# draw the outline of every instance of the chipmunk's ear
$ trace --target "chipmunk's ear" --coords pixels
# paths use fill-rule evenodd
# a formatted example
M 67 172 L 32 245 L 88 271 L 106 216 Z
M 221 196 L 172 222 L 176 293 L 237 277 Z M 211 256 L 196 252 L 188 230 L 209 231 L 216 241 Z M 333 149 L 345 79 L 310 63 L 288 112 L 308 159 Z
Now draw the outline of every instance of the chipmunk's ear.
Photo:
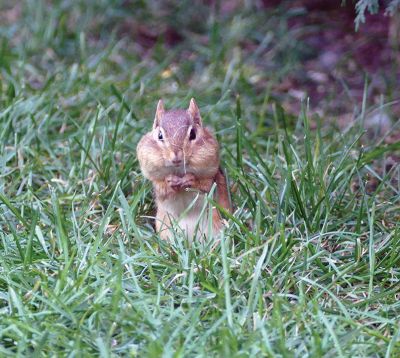
M 153 129 L 154 129 L 161 124 L 160 123 L 161 119 L 165 112 L 163 100 L 161 98 L 158 102 L 156 112 L 154 121 L 153 125 Z
M 192 118 L 195 124 L 202 126 L 202 121 L 199 109 L 193 97 L 190 101 L 190 104 L 188 110 L 187 110 L 190 115 Z

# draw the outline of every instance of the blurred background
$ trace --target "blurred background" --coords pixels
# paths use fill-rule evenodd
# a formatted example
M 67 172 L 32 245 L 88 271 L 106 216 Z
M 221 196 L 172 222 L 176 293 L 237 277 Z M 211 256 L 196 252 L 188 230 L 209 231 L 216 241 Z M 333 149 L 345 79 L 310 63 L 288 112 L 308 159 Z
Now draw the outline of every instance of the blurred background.
M 93 70 L 102 61 L 106 61 L 105 81 L 113 74 L 112 82 L 123 91 L 162 94 L 167 97 L 186 92 L 197 93 L 205 103 L 224 97 L 228 90 L 245 96 L 258 96 L 262 102 L 266 97 L 279 101 L 288 112 L 297 114 L 302 99 L 309 97 L 311 110 L 323 115 L 341 116 L 336 119 L 346 121 L 361 103 L 365 91 L 369 105 L 396 100 L 400 78 L 399 31 L 399 18 L 396 1 L 379 2 L 374 1 L 306 0 L 284 1 L 273 0 L 255 1 L 180 1 L 78 0 L 50 1 L 38 0 L 12 1 L 2 0 L 0 10 L 1 70 L 3 74 L 3 91 L 7 77 L 4 72 L 16 71 L 20 65 L 17 61 L 28 61 L 31 66 L 27 69 L 26 86 L 33 90 L 40 90 L 59 70 L 59 64 L 84 64 Z M 140 76 L 144 67 L 151 67 L 156 71 L 154 85 Z M 23 86 L 14 83 L 14 89 L 17 93 Z M 390 110 L 398 112 L 398 105 L 392 105 Z

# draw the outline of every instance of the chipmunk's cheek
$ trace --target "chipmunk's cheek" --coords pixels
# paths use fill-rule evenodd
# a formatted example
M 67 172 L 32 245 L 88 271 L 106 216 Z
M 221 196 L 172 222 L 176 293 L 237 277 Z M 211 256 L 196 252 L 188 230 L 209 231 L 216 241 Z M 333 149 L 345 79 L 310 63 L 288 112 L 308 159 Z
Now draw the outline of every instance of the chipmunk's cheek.
M 190 157 L 190 166 L 194 168 L 202 168 L 206 165 L 207 165 L 206 161 L 207 157 L 203 151 L 204 150 L 198 150 L 193 153 L 195 154 Z
M 164 168 L 171 166 L 171 162 L 170 153 L 166 151 L 162 151 L 162 155 L 163 167 L 166 167 Z

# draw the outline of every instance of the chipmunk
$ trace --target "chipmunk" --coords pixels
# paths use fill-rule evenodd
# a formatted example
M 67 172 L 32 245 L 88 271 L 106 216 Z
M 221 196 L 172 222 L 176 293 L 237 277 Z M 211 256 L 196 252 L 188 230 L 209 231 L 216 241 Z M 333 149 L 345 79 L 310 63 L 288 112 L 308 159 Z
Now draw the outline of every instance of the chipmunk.
M 209 193 L 214 183 L 216 183 L 215 199 L 220 206 L 230 211 L 230 201 L 225 177 L 220 167 L 218 142 L 210 131 L 203 126 L 199 108 L 192 97 L 188 110 L 176 109 L 165 111 L 162 99 L 158 103 L 152 130 L 143 136 L 137 146 L 137 155 L 143 175 L 153 183 L 157 207 L 156 222 L 156 229 L 162 239 L 166 239 L 170 236 L 172 220 L 176 220 L 180 228 L 184 230 L 189 239 L 192 239 L 197 226 L 197 234 L 208 236 L 208 216 L 206 212 L 200 220 L 205 201 L 205 195 Z M 212 208 L 212 232 L 215 236 L 222 228 L 222 220 L 217 209 Z

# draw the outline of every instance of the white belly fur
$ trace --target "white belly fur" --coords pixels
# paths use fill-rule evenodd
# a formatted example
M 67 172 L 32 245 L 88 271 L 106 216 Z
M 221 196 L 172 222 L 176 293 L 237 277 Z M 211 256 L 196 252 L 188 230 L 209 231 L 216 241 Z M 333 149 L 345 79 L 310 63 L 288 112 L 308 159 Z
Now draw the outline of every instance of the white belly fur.
M 159 209 L 167 213 L 174 220 L 176 220 L 180 228 L 184 230 L 189 239 L 192 239 L 198 225 L 196 238 L 204 235 L 208 236 L 208 212 L 207 207 L 200 220 L 202 212 L 206 202 L 205 195 L 197 192 L 188 192 L 183 192 L 176 195 L 173 198 L 164 200 L 162 203 L 159 203 Z

